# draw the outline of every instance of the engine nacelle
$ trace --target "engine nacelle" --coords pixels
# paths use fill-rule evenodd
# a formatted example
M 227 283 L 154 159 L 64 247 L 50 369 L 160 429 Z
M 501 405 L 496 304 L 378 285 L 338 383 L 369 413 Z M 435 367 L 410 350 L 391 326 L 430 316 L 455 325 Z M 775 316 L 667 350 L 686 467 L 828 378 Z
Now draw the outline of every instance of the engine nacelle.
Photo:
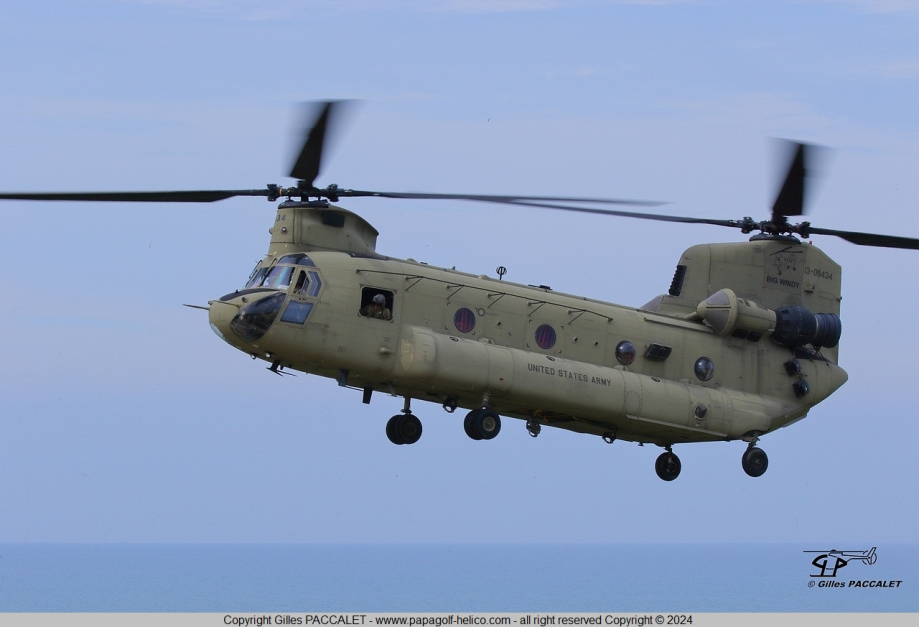
M 725 336 L 730 335 L 739 329 L 751 332 L 767 333 L 774 330 L 776 321 L 776 313 L 753 302 L 738 298 L 732 290 L 723 288 L 699 304 L 697 308 L 697 314 L 720 335 Z
M 838 344 L 841 334 L 841 320 L 835 313 L 814 313 L 801 306 L 792 306 L 771 310 L 750 301 L 738 298 L 732 290 L 723 288 L 699 304 L 695 313 L 700 317 L 721 336 L 734 335 L 748 336 L 749 333 L 772 333 L 772 338 L 775 342 L 788 347 L 795 348 L 810 344 L 816 347 L 834 347 Z
M 771 337 L 777 343 L 794 348 L 810 344 L 818 348 L 823 347 L 833 348 L 838 344 L 841 334 L 841 319 L 834 313 L 813 313 L 801 306 L 782 307 L 775 311 L 776 319 L 775 330 Z

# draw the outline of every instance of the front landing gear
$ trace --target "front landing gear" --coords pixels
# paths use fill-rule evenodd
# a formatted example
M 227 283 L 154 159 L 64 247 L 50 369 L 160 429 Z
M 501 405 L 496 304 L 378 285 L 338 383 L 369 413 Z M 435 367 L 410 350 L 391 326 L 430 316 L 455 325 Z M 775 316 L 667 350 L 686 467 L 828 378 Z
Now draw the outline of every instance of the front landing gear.
M 671 481 L 677 478 L 681 471 L 681 463 L 677 455 L 672 452 L 668 445 L 666 452 L 661 454 L 657 459 L 655 463 L 655 470 L 660 479 L 667 481 Z
M 745 452 L 742 458 L 742 466 L 744 471 L 751 477 L 760 477 L 765 473 L 768 467 L 768 458 L 766 454 L 762 449 L 755 447 L 751 444 Z
M 398 445 L 407 444 L 413 444 L 419 440 L 422 434 L 422 425 L 420 420 L 415 416 L 411 414 L 401 414 L 391 417 L 386 426 L 386 434 L 391 442 Z
M 389 419 L 386 426 L 386 434 L 389 440 L 394 444 L 400 445 L 405 444 L 414 444 L 419 440 L 422 434 L 422 425 L 420 420 L 411 413 L 410 404 L 411 400 L 409 397 L 405 397 L 404 407 L 401 414 L 398 414 Z

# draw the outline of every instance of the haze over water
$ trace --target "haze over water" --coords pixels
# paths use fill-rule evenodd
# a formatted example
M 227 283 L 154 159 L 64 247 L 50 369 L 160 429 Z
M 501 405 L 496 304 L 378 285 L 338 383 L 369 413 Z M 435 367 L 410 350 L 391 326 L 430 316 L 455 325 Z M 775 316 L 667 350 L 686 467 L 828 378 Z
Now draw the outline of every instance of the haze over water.
M 625 612 L 658 611 L 691 612 L 919 612 L 919 597 L 916 593 L 919 546 L 879 546 L 876 565 L 850 564 L 839 572 L 838 579 L 902 580 L 900 587 L 881 589 L 810 589 L 813 556 L 802 551 L 832 548 L 783 544 L 639 545 L 221 545 L 184 544 L 36 545 L 0 545 L 0 611 L 29 612 L 251 612 L 425 611 L 530 612 L 570 611 Z

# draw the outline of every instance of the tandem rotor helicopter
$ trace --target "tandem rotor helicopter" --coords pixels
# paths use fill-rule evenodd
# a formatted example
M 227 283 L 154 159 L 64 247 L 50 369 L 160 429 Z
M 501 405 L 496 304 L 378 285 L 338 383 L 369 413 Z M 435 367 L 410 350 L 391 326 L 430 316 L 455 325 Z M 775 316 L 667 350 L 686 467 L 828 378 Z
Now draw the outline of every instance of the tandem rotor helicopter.
M 207 304 L 212 331 L 233 347 L 268 364 L 273 373 L 295 370 L 335 379 L 340 386 L 361 390 L 363 403 L 370 403 L 374 391 L 404 397 L 404 410 L 387 421 L 385 433 L 393 444 L 415 444 L 422 435 L 422 422 L 412 413 L 412 400 L 439 403 L 449 414 L 463 407 L 465 433 L 474 440 L 490 440 L 500 433 L 503 416 L 520 419 L 534 438 L 545 425 L 598 436 L 610 443 L 619 440 L 660 445 L 665 450 L 654 463 L 659 478 L 670 482 L 680 474 L 681 464 L 672 447 L 688 442 L 746 441 L 741 467 L 752 477 L 762 476 L 769 464 L 765 452 L 755 445 L 763 435 L 798 421 L 848 380 L 839 364 L 841 267 L 815 246 L 802 240 L 814 235 L 833 235 L 859 245 L 919 250 L 919 239 L 820 228 L 787 219 L 803 215 L 809 146 L 798 144 L 769 219 L 761 221 L 693 218 L 623 211 L 601 205 L 654 205 L 648 202 L 591 198 L 383 192 L 313 186 L 320 171 L 326 135 L 341 102 L 323 102 L 289 175 L 298 181 L 292 188 L 270 184 L 263 189 L 135 192 L 1 193 L 0 199 L 58 201 L 211 202 L 238 196 L 260 196 L 279 203 L 267 252 L 242 287 Z M 557 292 L 545 286 L 528 286 L 492 278 L 385 256 L 376 251 L 377 230 L 358 215 L 331 203 L 350 197 L 464 200 L 583 212 L 649 220 L 726 226 L 754 235 L 746 242 L 695 245 L 681 255 L 667 293 L 637 308 Z

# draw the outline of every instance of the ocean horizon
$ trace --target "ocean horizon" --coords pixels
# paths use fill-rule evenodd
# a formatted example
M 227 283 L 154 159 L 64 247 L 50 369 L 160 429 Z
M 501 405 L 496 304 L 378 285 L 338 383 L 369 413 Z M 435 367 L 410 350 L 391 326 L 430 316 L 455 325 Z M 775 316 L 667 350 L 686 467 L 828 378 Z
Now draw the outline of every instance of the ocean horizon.
M 811 544 L 77 544 L 0 543 L 0 612 L 327 612 L 350 611 L 387 612 L 635 612 L 648 611 L 695 612 L 919 612 L 916 588 L 919 544 L 877 545 L 874 565 L 857 559 L 820 578 L 818 554 L 838 547 Z M 839 549 L 865 551 L 875 546 L 844 544 Z M 861 581 L 900 583 L 869 586 Z M 816 581 L 844 583 L 830 588 Z

